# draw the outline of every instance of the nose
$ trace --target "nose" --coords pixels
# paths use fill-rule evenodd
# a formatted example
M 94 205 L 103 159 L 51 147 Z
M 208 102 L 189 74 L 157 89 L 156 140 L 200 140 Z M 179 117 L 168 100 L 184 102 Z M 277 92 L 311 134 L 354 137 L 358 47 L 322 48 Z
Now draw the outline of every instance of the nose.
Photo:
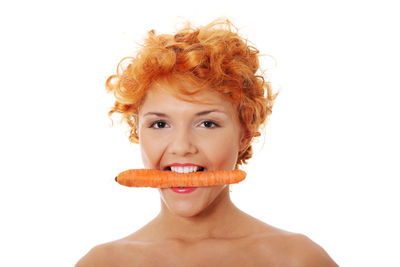
M 189 154 L 194 154 L 198 152 L 198 150 L 194 142 L 193 136 L 190 129 L 187 129 L 183 127 L 179 127 L 175 129 L 174 129 L 169 142 L 168 149 L 169 153 L 179 156 L 186 156 Z

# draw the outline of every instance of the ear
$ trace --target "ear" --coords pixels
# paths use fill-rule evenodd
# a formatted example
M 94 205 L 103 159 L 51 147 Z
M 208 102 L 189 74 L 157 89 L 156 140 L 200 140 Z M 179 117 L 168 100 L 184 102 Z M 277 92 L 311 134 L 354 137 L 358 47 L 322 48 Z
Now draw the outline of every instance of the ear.
M 240 140 L 240 144 L 239 147 L 240 151 L 241 151 L 248 147 L 249 144 L 251 140 L 250 133 L 242 128 Z

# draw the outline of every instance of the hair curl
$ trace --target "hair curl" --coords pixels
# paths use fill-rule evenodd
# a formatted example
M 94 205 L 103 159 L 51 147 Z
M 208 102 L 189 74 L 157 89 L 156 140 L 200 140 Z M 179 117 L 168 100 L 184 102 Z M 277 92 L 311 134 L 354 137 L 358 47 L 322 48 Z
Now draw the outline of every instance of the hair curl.
M 192 27 L 188 24 L 174 35 L 166 34 L 157 35 L 154 30 L 149 31 L 147 37 L 135 57 L 128 57 L 121 60 L 118 65 L 116 74 L 109 77 L 106 82 L 106 88 L 108 92 L 113 92 L 116 99 L 114 105 L 107 115 L 111 116 L 115 112 L 122 114 L 122 121 L 126 122 L 130 128 L 129 142 L 139 144 L 139 138 L 137 130 L 139 109 L 146 95 L 147 91 L 154 81 L 164 78 L 168 79 L 173 78 L 196 85 L 190 88 L 177 86 L 172 93 L 179 96 L 179 94 L 190 96 L 202 90 L 211 88 L 218 91 L 228 100 L 236 104 L 240 122 L 245 131 L 247 146 L 239 152 L 236 168 L 251 158 L 253 153 L 251 144 L 254 137 L 260 136 L 260 126 L 265 126 L 268 117 L 272 111 L 273 103 L 277 95 L 272 93 L 271 85 L 265 81 L 263 75 L 257 74 L 259 70 L 259 51 L 254 47 L 247 44 L 247 40 L 238 35 L 237 30 L 228 19 L 219 19 L 205 26 L 197 28 Z M 198 90 L 191 91 L 194 87 Z

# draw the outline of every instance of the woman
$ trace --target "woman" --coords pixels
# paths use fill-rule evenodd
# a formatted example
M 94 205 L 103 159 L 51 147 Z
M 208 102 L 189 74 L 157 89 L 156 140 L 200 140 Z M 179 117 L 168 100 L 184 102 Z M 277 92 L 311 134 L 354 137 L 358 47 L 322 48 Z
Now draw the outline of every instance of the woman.
M 252 139 L 260 135 L 259 128 L 265 125 L 276 96 L 261 75 L 255 74 L 259 71 L 258 51 L 247 44 L 246 40 L 239 36 L 229 21 L 218 20 L 206 26 L 195 29 L 187 27 L 172 35 L 158 35 L 152 30 L 135 58 L 121 60 L 117 74 L 107 79 L 106 88 L 116 96 L 116 103 L 109 114 L 120 113 L 131 128 L 130 141 L 140 145 L 144 168 L 180 172 L 230 170 L 236 169 L 252 156 Z M 119 240 L 96 246 L 78 262 L 76 266 L 287 266 L 337 266 L 324 250 L 305 236 L 277 229 L 243 212 L 232 203 L 228 184 L 194 188 L 194 190 L 174 188 L 159 188 L 161 199 L 161 210 L 158 216 L 134 233 Z

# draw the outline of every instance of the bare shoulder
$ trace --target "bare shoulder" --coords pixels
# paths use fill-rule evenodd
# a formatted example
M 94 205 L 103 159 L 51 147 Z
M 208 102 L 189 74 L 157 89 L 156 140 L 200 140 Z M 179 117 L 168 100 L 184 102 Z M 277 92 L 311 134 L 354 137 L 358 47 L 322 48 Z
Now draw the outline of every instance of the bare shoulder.
M 75 267 L 80 267 L 99 266 L 105 266 L 103 261 L 107 260 L 109 254 L 110 246 L 109 246 L 105 244 L 101 244 L 103 245 L 98 245 L 94 247 L 76 263 Z
M 292 245 L 290 247 L 290 253 L 292 257 L 292 262 L 297 266 L 328 266 L 326 267 L 333 266 L 338 266 L 331 258 L 325 250 L 306 236 L 301 234 L 292 234 L 292 236 L 290 237 Z
M 131 261 L 131 259 L 135 259 L 134 254 L 136 251 L 135 246 L 132 244 L 118 240 L 98 245 L 94 247 L 76 263 L 75 267 L 103 267 L 134 266 L 134 262 Z
M 117 244 L 118 243 L 112 242 L 109 243 L 101 244 L 94 247 L 76 263 L 75 267 L 89 267 L 94 266 L 98 267 L 107 266 L 112 266 L 115 256 Z
M 338 266 L 331 258 L 325 250 L 306 236 L 302 234 L 292 233 L 281 230 L 277 230 L 260 239 L 259 244 L 259 252 L 268 263 L 274 263 L 274 265 L 297 266 L 306 266 L 310 267 L 315 266 L 324 266 L 328 267 Z

